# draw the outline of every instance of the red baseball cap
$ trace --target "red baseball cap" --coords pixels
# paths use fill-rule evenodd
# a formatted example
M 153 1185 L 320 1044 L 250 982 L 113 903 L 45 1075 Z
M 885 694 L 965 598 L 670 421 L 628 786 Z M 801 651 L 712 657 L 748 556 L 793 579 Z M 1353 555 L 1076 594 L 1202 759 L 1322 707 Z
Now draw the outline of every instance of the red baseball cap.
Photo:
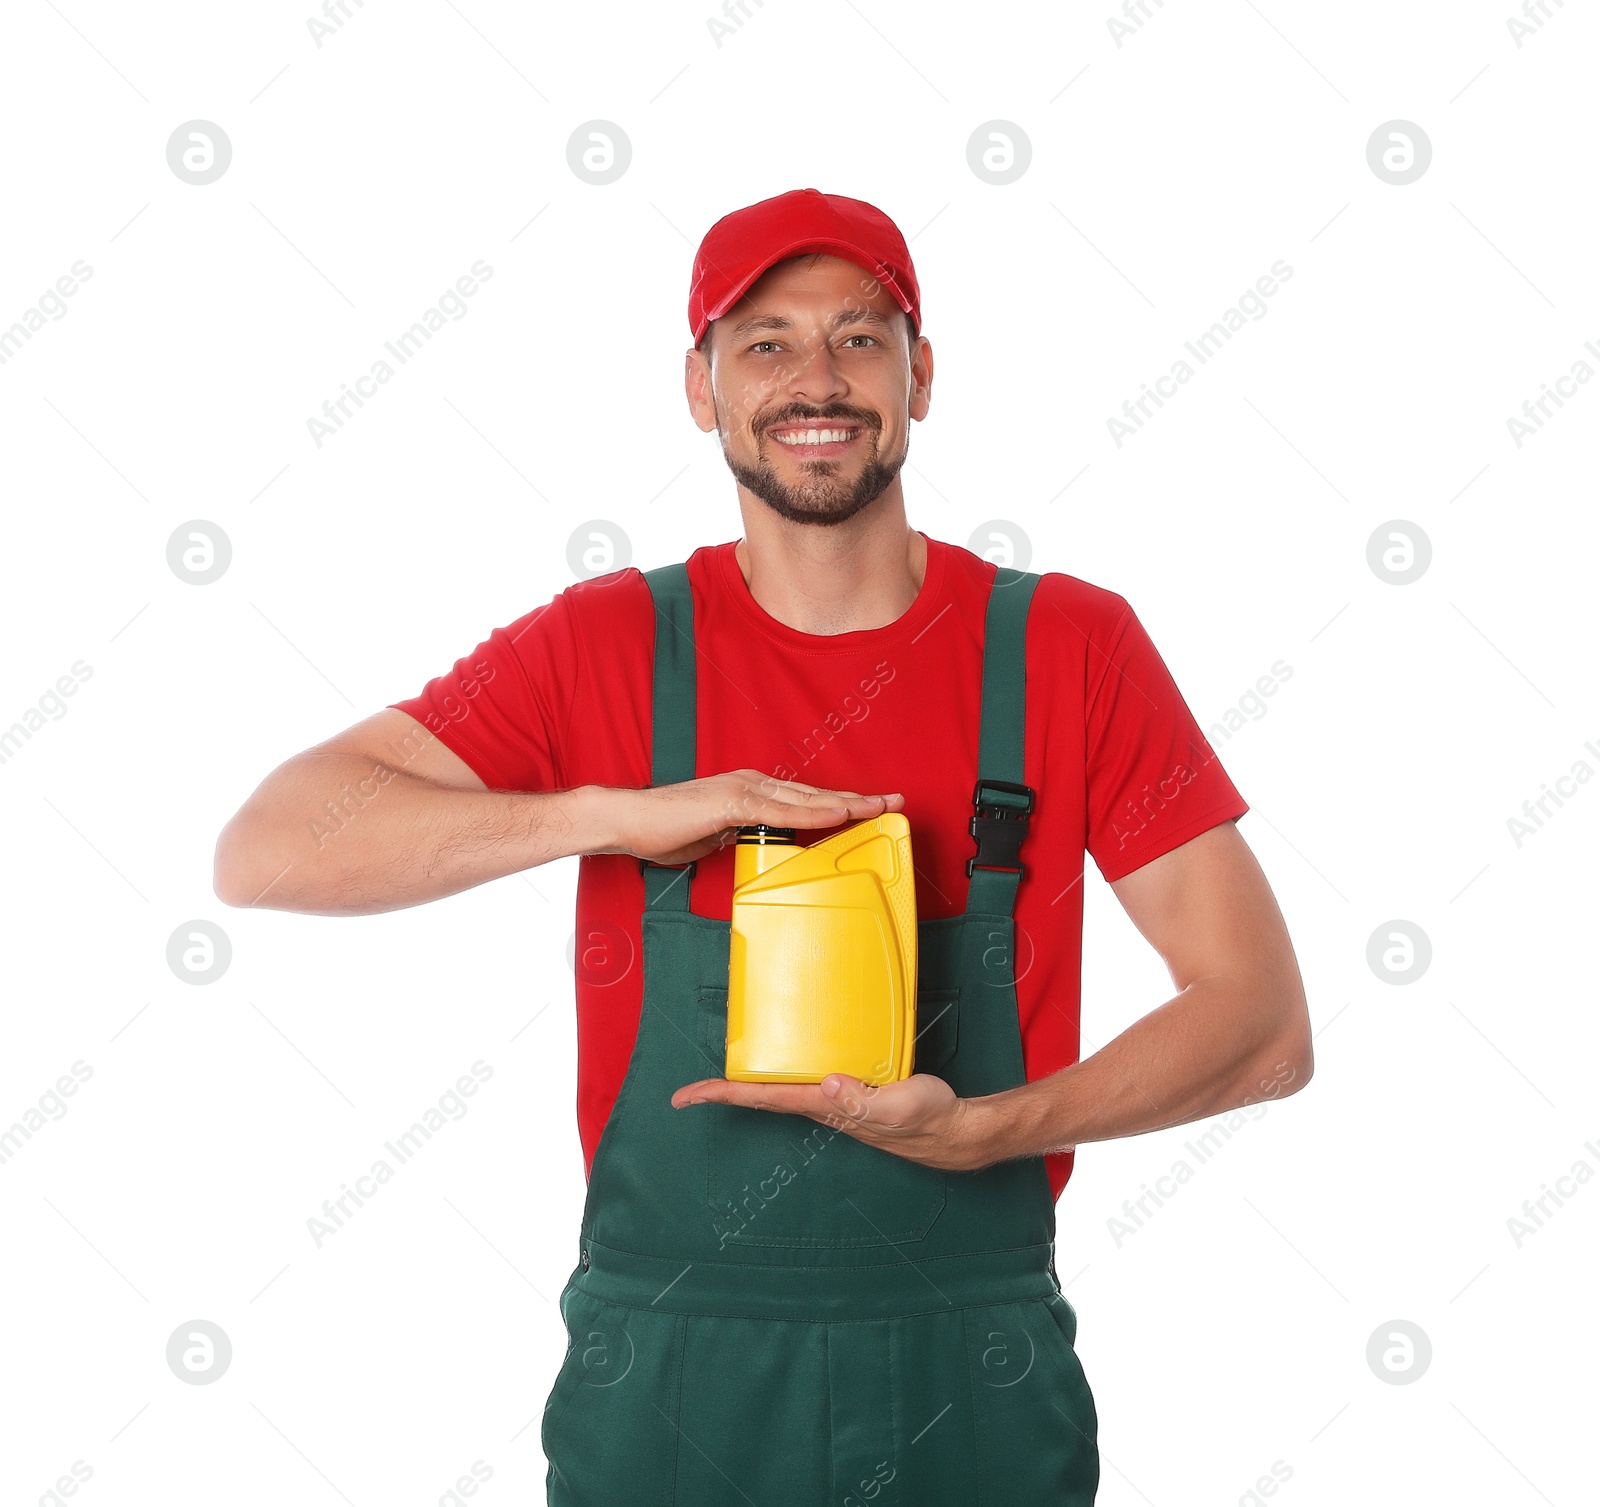
M 688 310 L 694 344 L 698 346 L 710 322 L 724 315 L 765 271 L 783 259 L 804 253 L 825 252 L 857 263 L 889 291 L 920 332 L 920 292 L 905 239 L 893 221 L 870 203 L 809 188 L 790 191 L 732 212 L 717 221 L 704 236 L 694 260 Z

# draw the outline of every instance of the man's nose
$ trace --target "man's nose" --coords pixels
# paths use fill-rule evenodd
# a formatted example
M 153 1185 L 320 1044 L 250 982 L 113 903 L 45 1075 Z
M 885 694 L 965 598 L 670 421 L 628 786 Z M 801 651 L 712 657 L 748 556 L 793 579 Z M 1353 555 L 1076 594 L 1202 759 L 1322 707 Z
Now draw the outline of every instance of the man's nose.
M 818 338 L 806 343 L 794 357 L 785 374 L 783 389 L 792 398 L 818 405 L 843 398 L 848 389 L 834 351 L 825 339 Z

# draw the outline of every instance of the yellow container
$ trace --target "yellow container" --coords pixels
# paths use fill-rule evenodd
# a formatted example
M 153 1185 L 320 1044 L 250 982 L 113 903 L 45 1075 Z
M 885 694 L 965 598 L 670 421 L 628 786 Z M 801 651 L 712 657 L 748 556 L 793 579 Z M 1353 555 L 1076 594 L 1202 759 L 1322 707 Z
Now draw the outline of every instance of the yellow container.
M 912 1073 L 916 1030 L 917 930 L 909 824 L 902 813 L 886 813 L 807 846 L 796 845 L 792 828 L 741 827 L 734 858 L 725 1077 L 735 1081 L 818 1083 L 830 1072 L 844 1072 L 872 1086 L 904 1078 Z

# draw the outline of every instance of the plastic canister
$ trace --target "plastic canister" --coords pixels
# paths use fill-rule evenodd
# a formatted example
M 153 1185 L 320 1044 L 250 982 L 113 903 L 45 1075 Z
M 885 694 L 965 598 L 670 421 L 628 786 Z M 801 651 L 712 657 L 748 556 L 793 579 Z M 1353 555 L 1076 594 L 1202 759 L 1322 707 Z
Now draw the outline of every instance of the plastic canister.
M 916 1032 L 917 930 L 909 822 L 902 813 L 885 813 L 806 846 L 796 844 L 794 830 L 758 825 L 739 828 L 734 859 L 725 1077 L 735 1081 L 817 1083 L 830 1072 L 844 1072 L 874 1085 L 905 1078 L 912 1072 Z

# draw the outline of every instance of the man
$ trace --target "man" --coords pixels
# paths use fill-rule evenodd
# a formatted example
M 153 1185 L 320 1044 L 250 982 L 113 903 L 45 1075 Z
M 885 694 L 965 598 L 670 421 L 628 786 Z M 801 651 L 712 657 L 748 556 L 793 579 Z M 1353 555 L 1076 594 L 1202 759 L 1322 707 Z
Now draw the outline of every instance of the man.
M 745 537 L 646 573 L 631 568 L 580 583 L 502 629 L 422 690 L 274 770 L 220 836 L 215 888 L 226 902 L 357 914 L 411 905 L 564 856 L 578 855 L 579 1130 L 589 1181 L 576 1265 L 561 1298 L 571 1343 L 543 1416 L 551 1504 L 1091 1504 L 1098 1484 L 1097 1418 L 1054 1265 L 1055 1207 L 1078 1145 L 1179 1124 L 1303 1087 L 1313 1066 L 1299 969 L 1273 896 L 1233 822 L 1246 810 L 1126 601 L 1069 575 L 1011 571 L 908 527 L 899 478 L 911 422 L 927 416 L 934 365 L 908 249 L 895 225 L 869 204 L 804 189 L 729 214 L 704 237 L 693 271 L 685 390 L 695 422 L 717 435 L 737 485 Z M 733 833 L 764 822 L 808 839 L 890 810 L 906 813 L 916 854 L 919 990 L 915 1074 L 876 1088 L 835 1073 L 816 1086 L 724 1081 Z M 1087 850 L 1170 971 L 1178 992 L 1084 1062 L 1077 1061 L 1083 858 Z M 377 792 L 326 847 L 311 843 L 305 825 L 358 780 Z

